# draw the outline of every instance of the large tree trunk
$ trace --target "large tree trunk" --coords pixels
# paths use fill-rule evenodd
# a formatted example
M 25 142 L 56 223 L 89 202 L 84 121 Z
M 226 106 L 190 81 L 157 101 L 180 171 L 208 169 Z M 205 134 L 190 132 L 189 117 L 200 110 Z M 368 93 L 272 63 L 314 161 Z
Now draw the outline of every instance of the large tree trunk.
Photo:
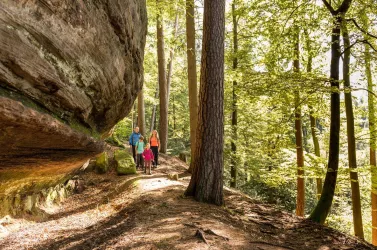
M 160 106 L 160 121 L 159 119 L 160 145 L 161 145 L 160 150 L 161 153 L 167 153 L 168 131 L 168 97 L 166 77 L 166 72 L 164 44 L 163 22 L 161 12 L 161 4 L 160 0 L 157 0 L 158 11 L 157 18 L 157 43 L 158 65 L 159 84 Z
M 322 193 L 320 199 L 310 217 L 311 220 L 324 224 L 325 221 L 330 211 L 335 191 L 339 162 L 339 143 L 340 121 L 340 105 L 339 82 L 339 63 L 341 54 L 340 53 L 340 27 L 342 20 L 342 18 L 348 10 L 351 4 L 352 0 L 344 0 L 338 9 L 335 11 L 327 1 L 323 0 L 324 3 L 334 17 L 334 22 L 332 30 L 331 56 L 330 75 L 330 81 L 332 90 L 331 97 L 331 107 L 330 130 L 329 156 L 328 163 L 328 167 Z
M 372 244 L 377 246 L 377 178 L 376 145 L 376 141 L 377 133 L 376 129 L 375 112 L 375 98 L 373 95 L 374 91 L 373 86 L 371 70 L 371 57 L 369 45 L 365 44 L 364 51 L 365 69 L 365 73 L 367 81 L 368 95 L 368 108 L 369 116 L 370 148 L 370 157 L 371 177 L 371 181 L 372 185 L 371 190 L 372 221 Z M 363 23 L 364 29 L 368 30 L 369 21 L 366 15 L 364 13 L 363 18 Z
M 230 186 L 236 189 L 237 183 L 237 149 L 236 144 L 238 136 L 237 131 L 237 93 L 236 95 L 237 81 L 235 80 L 233 81 L 232 112 L 232 129 L 231 152 L 231 177 Z M 235 1 L 233 1 L 232 6 L 233 33 L 233 70 L 237 70 L 238 64 L 238 36 L 237 25 L 238 27 L 236 12 L 236 8 Z
M 355 135 L 354 126 L 354 119 L 352 99 L 352 95 L 350 83 L 350 49 L 351 51 L 349 36 L 346 24 L 344 22 L 342 27 L 343 35 L 344 49 L 343 70 L 344 90 L 345 98 L 345 102 L 347 125 L 348 158 L 349 163 L 351 183 L 352 199 L 353 220 L 354 228 L 354 234 L 364 240 L 364 235 L 363 228 L 361 207 L 360 194 L 358 175 L 356 170 L 357 166 L 356 151 Z
M 189 172 L 192 172 L 193 164 L 195 157 L 196 135 L 197 124 L 198 116 L 198 98 L 197 83 L 196 60 L 195 37 L 195 18 L 194 20 L 195 11 L 194 0 L 186 0 L 186 25 L 187 47 L 187 53 L 188 75 L 189 104 L 190 114 L 190 131 L 191 153 L 191 161 L 189 169 Z
M 138 124 L 140 131 L 141 134 L 145 136 L 146 131 L 145 118 L 145 114 L 144 97 L 143 90 L 141 90 L 138 95 Z
M 296 211 L 296 215 L 301 216 L 305 216 L 305 193 L 304 170 L 304 162 L 303 145 L 302 120 L 301 116 L 300 99 L 300 95 L 299 91 L 296 91 L 295 96 L 295 127 L 296 149 L 297 171 L 297 190 Z M 295 42 L 294 47 L 294 60 L 293 64 L 294 68 L 294 72 L 299 73 L 300 71 L 300 64 L 299 59 L 300 55 L 299 50 L 299 30 L 298 26 L 295 26 L 295 31 L 294 38 Z
M 155 104 L 153 104 L 151 119 L 150 128 L 150 132 L 151 134 L 155 126 L 156 115 L 157 105 Z M 156 89 L 156 90 L 154 98 L 157 99 L 158 97 L 158 83 Z
M 314 115 L 314 110 L 312 106 L 309 106 L 310 118 L 310 122 L 312 138 L 313 139 L 314 151 L 315 154 L 318 158 L 321 157 L 318 137 L 316 132 L 317 124 L 317 120 L 315 116 Z M 311 42 L 308 31 L 304 30 L 306 38 L 306 44 L 308 56 L 307 67 L 307 72 L 310 73 L 312 72 L 312 64 L 313 60 L 311 46 Z M 319 200 L 322 192 L 322 186 L 323 186 L 321 177 L 317 177 L 316 180 L 316 194 L 317 200 Z
M 186 191 L 186 195 L 193 196 L 199 201 L 213 203 L 219 205 L 223 205 L 223 158 L 224 114 L 223 110 L 224 98 L 224 55 L 225 9 L 225 0 L 205 0 L 204 5 L 204 22 L 201 70 L 200 103 L 198 115 L 198 126 L 197 131 L 195 157 L 193 171 L 189 186 Z

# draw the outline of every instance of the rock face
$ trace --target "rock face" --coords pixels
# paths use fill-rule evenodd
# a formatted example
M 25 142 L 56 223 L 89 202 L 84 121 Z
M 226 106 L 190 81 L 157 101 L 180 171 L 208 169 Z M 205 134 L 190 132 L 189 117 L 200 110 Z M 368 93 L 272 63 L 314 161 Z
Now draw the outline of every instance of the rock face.
M 67 175 L 82 165 L 89 158 L 103 151 L 104 145 L 99 139 L 104 137 L 118 121 L 127 115 L 143 83 L 143 62 L 147 20 L 145 0 L 1 0 L 0 5 L 0 197 L 5 194 L 18 193 L 22 190 L 29 193 L 67 179 Z
M 116 163 L 116 170 L 119 175 L 125 175 L 132 174 L 136 174 L 136 165 L 134 162 L 132 155 L 125 150 L 116 150 L 114 154 L 114 159 Z

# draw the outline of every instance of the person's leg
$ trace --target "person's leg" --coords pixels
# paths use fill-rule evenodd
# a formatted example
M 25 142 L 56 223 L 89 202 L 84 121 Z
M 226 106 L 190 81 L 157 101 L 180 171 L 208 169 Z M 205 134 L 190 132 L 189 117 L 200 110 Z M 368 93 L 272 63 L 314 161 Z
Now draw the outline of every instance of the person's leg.
M 148 165 L 148 174 L 151 175 L 151 160 L 149 160 L 148 163 L 147 167 Z
M 136 147 L 133 145 L 131 145 L 132 149 L 132 153 L 134 160 L 135 164 L 137 162 L 136 153 Z
M 152 165 L 157 166 L 158 160 L 158 146 L 154 146 L 153 148 L 152 146 L 152 150 L 154 155 L 154 164 Z

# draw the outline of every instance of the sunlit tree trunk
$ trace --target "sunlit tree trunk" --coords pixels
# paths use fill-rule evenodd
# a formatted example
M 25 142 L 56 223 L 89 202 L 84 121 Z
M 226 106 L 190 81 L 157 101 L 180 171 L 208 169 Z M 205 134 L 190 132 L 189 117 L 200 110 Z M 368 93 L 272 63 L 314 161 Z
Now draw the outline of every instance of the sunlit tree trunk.
M 237 132 L 237 96 L 236 92 L 237 86 L 237 81 L 235 80 L 233 81 L 232 100 L 232 132 L 231 149 L 232 153 L 231 160 L 231 177 L 230 186 L 234 188 L 237 186 L 237 149 L 236 145 L 238 137 Z M 238 64 L 238 59 L 237 55 L 238 51 L 238 33 L 237 28 L 238 24 L 236 12 L 236 5 L 234 0 L 232 4 L 232 9 L 233 31 L 233 70 L 237 70 Z
M 174 45 L 172 45 L 172 46 L 170 49 L 170 53 L 168 65 L 167 83 L 167 87 L 168 99 L 167 97 L 168 102 L 168 106 L 169 106 L 170 96 L 170 89 L 172 77 L 173 68 L 174 52 Z M 174 37 L 176 37 L 178 32 L 178 21 L 179 19 L 178 10 L 176 10 L 176 14 L 174 26 Z
M 199 201 L 213 203 L 219 205 L 223 205 L 223 166 L 224 122 L 224 48 L 225 26 L 225 0 L 204 0 L 204 14 L 201 71 L 200 102 L 198 116 L 198 126 L 197 131 L 195 157 L 193 171 L 189 186 L 186 191 L 186 195 L 193 196 Z
M 196 59 L 195 36 L 195 9 L 194 0 L 186 0 L 186 27 L 187 49 L 188 78 L 189 101 L 190 119 L 190 131 L 191 153 L 191 161 L 189 169 L 189 172 L 192 172 L 193 164 L 195 157 L 196 137 L 196 133 L 198 117 L 198 97 L 197 82 Z
M 296 211 L 296 215 L 301 216 L 305 216 L 305 193 L 304 170 L 304 163 L 303 144 L 302 121 L 301 115 L 300 100 L 300 95 L 299 91 L 295 91 L 295 127 L 296 149 L 297 171 L 297 190 Z M 300 55 L 299 50 L 299 40 L 300 42 L 299 34 L 299 30 L 298 26 L 295 26 L 294 39 L 295 43 L 294 44 L 294 63 L 293 61 L 294 72 L 299 73 L 300 71 L 300 64 L 299 59 Z
M 155 125 L 157 105 L 155 104 L 153 104 L 151 119 L 150 128 L 150 134 L 153 130 Z M 158 83 L 156 89 L 156 90 L 154 98 L 157 99 L 158 97 Z
M 145 118 L 145 114 L 144 97 L 143 90 L 141 90 L 138 95 L 138 124 L 140 131 L 140 133 L 143 135 L 147 135 L 144 133 L 148 132 L 146 131 Z
M 310 219 L 319 223 L 324 224 L 331 208 L 336 186 L 339 161 L 339 143 L 340 121 L 340 110 L 339 75 L 340 49 L 340 27 L 342 20 L 342 18 L 348 10 L 351 4 L 352 0 L 344 0 L 338 9 L 334 10 L 326 0 L 322 0 L 334 18 L 331 38 L 331 53 L 330 76 L 330 82 L 332 91 L 331 96 L 331 102 L 330 133 L 329 152 L 329 156 L 326 176 L 321 196 L 315 208 L 311 214 Z
M 353 217 L 354 229 L 355 235 L 362 239 L 364 239 L 362 216 L 361 210 L 360 191 L 357 170 L 356 145 L 355 138 L 354 123 L 354 119 L 352 99 L 352 95 L 350 83 L 350 58 L 351 52 L 349 36 L 346 24 L 344 22 L 342 27 L 343 35 L 344 49 L 343 70 L 344 90 L 345 98 L 345 102 L 347 125 L 348 158 L 349 163 L 351 184 L 352 198 L 352 203 Z
M 315 116 L 314 115 L 314 110 L 312 106 L 309 106 L 310 118 L 311 133 L 313 141 L 314 148 L 314 152 L 317 157 L 321 157 L 320 152 L 320 147 L 318 137 L 316 131 L 317 124 L 317 120 Z M 306 44 L 308 56 L 307 67 L 307 72 L 310 73 L 312 72 L 312 61 L 313 61 L 311 45 L 311 41 L 308 33 L 306 29 L 304 31 L 306 38 Z M 321 177 L 317 177 L 316 180 L 316 194 L 317 200 L 319 200 L 322 192 L 322 186 L 323 186 Z
M 159 88 L 160 104 L 160 118 L 159 122 L 160 142 L 160 153 L 167 153 L 168 131 L 168 92 L 166 78 L 166 72 L 164 44 L 163 22 L 161 12 L 161 4 L 164 4 L 159 0 L 157 0 L 158 13 L 157 16 L 157 43 L 158 65 Z
M 371 196 L 372 218 L 372 244 L 377 246 L 377 178 L 376 145 L 376 139 L 377 135 L 376 131 L 375 108 L 375 98 L 372 93 L 374 93 L 372 77 L 371 68 L 371 57 L 369 45 L 365 44 L 364 50 L 365 72 L 366 77 L 367 81 L 368 95 L 368 102 L 369 122 L 370 142 L 369 140 L 370 148 L 370 156 L 371 178 L 371 184 L 372 182 L 371 191 Z M 365 30 L 368 30 L 369 22 L 367 17 L 364 12 L 363 19 L 363 25 Z M 369 37 L 365 37 L 366 39 Z

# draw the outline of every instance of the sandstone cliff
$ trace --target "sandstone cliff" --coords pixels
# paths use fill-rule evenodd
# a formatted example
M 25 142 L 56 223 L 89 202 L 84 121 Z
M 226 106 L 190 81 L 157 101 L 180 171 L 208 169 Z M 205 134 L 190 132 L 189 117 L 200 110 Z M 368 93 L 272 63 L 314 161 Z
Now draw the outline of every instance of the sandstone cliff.
M 46 181 L 50 184 L 70 173 L 90 157 L 103 150 L 103 143 L 98 139 L 109 131 L 117 122 L 128 114 L 143 82 L 143 62 L 147 20 L 145 0 L 1 0 L 0 6 L 0 196 L 8 194 L 16 190 L 35 191 L 34 187 Z

